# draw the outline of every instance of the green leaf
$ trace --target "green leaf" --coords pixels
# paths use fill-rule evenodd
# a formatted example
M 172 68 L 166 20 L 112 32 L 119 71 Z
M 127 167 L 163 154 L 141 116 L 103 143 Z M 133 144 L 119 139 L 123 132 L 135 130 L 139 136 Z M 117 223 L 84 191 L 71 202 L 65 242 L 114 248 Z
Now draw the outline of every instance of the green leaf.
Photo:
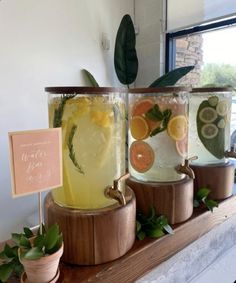
M 137 237 L 139 240 L 143 240 L 144 239 L 146 235 L 144 231 L 142 231 L 142 230 L 138 232 Z
M 205 188 L 200 188 L 202 189 L 198 190 L 196 197 L 198 201 L 202 201 L 203 199 L 207 198 L 210 192 L 210 190 L 208 188 L 204 187 Z
M 158 87 L 171 86 L 175 85 L 177 81 L 187 74 L 189 72 L 194 69 L 194 66 L 185 66 L 187 67 L 183 67 L 177 68 L 167 73 L 154 81 L 149 87 Z
M 142 226 L 139 221 L 136 221 L 136 233 L 138 233 L 141 229 Z
M 49 250 L 53 248 L 56 244 L 58 239 L 59 233 L 59 226 L 56 224 L 55 224 L 49 228 L 45 236 L 45 250 Z
M 174 232 L 171 226 L 167 224 L 168 225 L 163 226 L 163 229 L 169 234 L 173 235 L 174 233 Z
M 82 69 L 82 71 L 84 75 L 90 83 L 92 87 L 99 87 L 99 85 L 92 74 L 87 70 L 86 69 Z
M 9 258 L 14 258 L 15 257 L 15 253 L 13 249 L 7 244 L 5 244 L 4 249 L 4 254 Z
M 134 82 L 137 76 L 138 68 L 138 60 L 135 47 L 136 43 L 136 39 L 134 26 L 130 15 L 126 15 L 122 18 L 116 37 L 115 45 L 114 60 L 115 70 L 118 78 L 121 83 L 128 85 Z
M 148 236 L 154 238 L 158 238 L 164 235 L 165 235 L 161 228 L 155 228 L 155 229 L 148 231 L 147 234 Z
M 198 206 L 199 208 L 200 204 L 198 200 L 196 199 L 194 199 L 193 203 L 193 207 L 197 208 Z
M 206 198 L 205 202 L 207 209 L 211 211 L 212 212 L 213 212 L 213 208 L 218 207 L 218 203 L 216 201 L 207 199 Z
M 25 227 L 23 228 L 25 236 L 28 238 L 30 238 L 34 236 L 33 232 L 27 227 Z
M 199 138 L 206 149 L 207 150 L 213 155 L 217 158 L 220 159 L 224 157 L 225 155 L 225 128 L 218 128 L 218 123 L 222 118 L 219 114 L 216 119 L 216 120 L 211 123 L 212 124 L 213 124 L 218 131 L 216 136 L 212 138 L 207 138 L 202 134 L 202 130 L 203 126 L 208 125 L 202 121 L 201 121 L 200 117 L 200 113 L 203 109 L 207 107 L 211 107 L 208 101 L 209 100 L 203 100 L 199 106 L 196 119 L 197 126 L 197 130 Z
M 24 254 L 24 258 L 27 259 L 32 260 L 40 258 L 44 256 L 44 254 L 42 250 L 43 249 L 41 249 L 38 247 L 34 247 L 32 248 Z
M 11 237 L 14 242 L 19 246 L 20 245 L 20 241 L 21 237 L 22 234 L 14 233 L 10 234 L 13 236 Z
M 23 247 L 27 248 L 31 248 L 31 245 L 29 239 L 27 238 L 23 235 L 21 235 L 20 242 L 20 246 Z
M 163 119 L 163 114 L 159 108 L 159 107 L 156 103 L 154 106 L 145 113 L 145 117 L 151 120 L 156 121 L 162 121 Z
M 44 245 L 45 235 L 41 234 L 43 235 L 37 235 L 37 236 L 34 240 L 34 246 L 37 247 L 41 248 L 42 249 Z
M 63 237 L 61 233 L 58 237 L 56 244 L 52 247 L 54 248 L 48 249 L 47 250 L 46 248 L 45 253 L 50 254 L 52 254 L 59 250 L 61 246 L 63 241 Z
M 3 282 L 7 282 L 7 281 L 11 275 L 11 274 L 13 271 L 13 267 L 11 263 L 7 263 L 0 266 L 0 280 Z

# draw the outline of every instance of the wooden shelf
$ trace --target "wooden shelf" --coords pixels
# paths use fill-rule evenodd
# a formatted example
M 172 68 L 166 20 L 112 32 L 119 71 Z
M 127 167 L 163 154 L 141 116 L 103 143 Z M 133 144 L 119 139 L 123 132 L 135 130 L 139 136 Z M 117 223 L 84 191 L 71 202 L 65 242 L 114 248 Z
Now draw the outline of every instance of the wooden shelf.
M 136 241 L 133 247 L 126 255 L 115 261 L 95 266 L 86 267 L 69 265 L 67 264 L 61 263 L 60 268 L 61 274 L 58 282 L 62 283 L 69 282 L 94 282 L 111 283 L 109 282 L 124 283 L 133 282 L 137 279 L 150 271 L 164 261 L 191 243 L 196 240 L 216 226 L 222 223 L 236 213 L 236 196 L 233 196 L 219 203 L 219 207 L 212 212 L 199 209 L 195 209 L 192 218 L 184 223 L 174 226 L 175 235 L 167 235 L 157 239 L 146 239 L 142 241 Z M 8 283 L 18 282 L 19 281 L 13 280 Z

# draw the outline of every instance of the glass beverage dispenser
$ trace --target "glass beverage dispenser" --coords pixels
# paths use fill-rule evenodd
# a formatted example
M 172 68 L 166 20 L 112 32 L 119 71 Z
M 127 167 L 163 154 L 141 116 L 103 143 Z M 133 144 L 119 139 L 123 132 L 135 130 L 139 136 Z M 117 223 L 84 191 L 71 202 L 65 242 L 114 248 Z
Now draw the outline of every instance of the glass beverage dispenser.
M 140 181 L 153 182 L 162 182 L 177 181 L 182 179 L 186 176 L 175 169 L 176 167 L 184 162 L 188 155 L 187 149 L 188 137 L 188 115 L 189 93 L 187 88 L 179 87 L 168 87 L 164 88 L 157 88 L 131 89 L 129 99 L 129 170 L 132 176 Z
M 60 87 L 49 87 L 45 89 L 49 94 L 49 123 L 50 127 L 62 127 L 63 168 L 63 187 L 57 189 L 53 191 L 53 197 L 56 202 L 63 206 L 82 209 L 96 209 L 105 207 L 114 204 L 115 201 L 108 198 L 104 195 L 104 191 L 107 186 L 112 185 L 114 180 L 125 174 L 125 109 L 124 92 L 111 88 Z M 122 193 L 124 190 L 124 184 L 122 181 L 120 187 Z
M 189 150 L 190 154 L 196 154 L 199 158 L 191 163 L 195 164 L 214 164 L 226 162 L 225 152 L 230 149 L 230 123 L 231 115 L 232 93 L 232 88 L 194 88 L 192 92 L 190 100 L 189 117 L 190 130 L 189 131 Z
M 235 157 L 236 155 L 233 149 L 230 150 L 230 127 L 231 115 L 232 93 L 232 88 L 227 88 L 219 87 L 217 88 L 196 88 L 192 90 L 190 102 L 189 122 L 190 126 L 189 137 L 189 153 L 198 156 L 198 159 L 191 162 L 191 166 L 196 176 L 194 184 L 195 193 L 196 192 L 203 187 L 207 187 L 210 191 L 210 198 L 217 200 L 224 199 L 232 195 L 232 192 L 234 180 L 234 165 L 229 161 L 229 157 Z

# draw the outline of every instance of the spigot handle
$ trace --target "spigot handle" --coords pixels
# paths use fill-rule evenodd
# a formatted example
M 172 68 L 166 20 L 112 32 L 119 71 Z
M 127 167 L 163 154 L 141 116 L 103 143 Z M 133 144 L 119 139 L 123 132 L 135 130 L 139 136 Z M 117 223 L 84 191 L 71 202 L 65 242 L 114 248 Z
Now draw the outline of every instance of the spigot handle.
M 114 180 L 113 183 L 113 189 L 118 190 L 119 189 L 119 185 L 120 181 L 123 181 L 129 178 L 130 177 L 130 173 L 127 173 L 123 175 L 119 177 L 119 178 Z
M 193 156 L 187 159 L 185 159 L 185 164 L 188 165 L 190 164 L 188 163 L 194 160 L 197 160 L 198 158 L 198 156 Z

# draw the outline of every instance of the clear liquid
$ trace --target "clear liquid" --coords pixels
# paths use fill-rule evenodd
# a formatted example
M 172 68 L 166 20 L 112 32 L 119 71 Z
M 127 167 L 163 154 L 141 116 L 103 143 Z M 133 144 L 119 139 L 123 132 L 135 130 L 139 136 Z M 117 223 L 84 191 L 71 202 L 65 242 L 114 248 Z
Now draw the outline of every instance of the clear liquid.
M 113 184 L 113 180 L 119 177 L 125 173 L 125 131 L 124 104 L 118 97 L 111 101 L 111 97 L 91 96 L 91 98 L 85 97 L 76 97 L 67 101 L 64 110 L 62 121 L 63 170 L 63 187 L 53 190 L 53 196 L 55 201 L 64 206 L 83 209 L 93 209 L 105 207 L 114 203 L 114 201 L 105 197 L 104 192 L 106 187 Z M 57 97 L 52 100 L 49 105 L 49 116 L 50 126 L 53 126 L 53 118 L 61 100 Z M 70 150 L 68 143 L 71 137 L 71 129 L 74 124 L 77 128 L 72 140 L 73 150 Z M 72 160 L 74 151 L 74 158 L 82 171 L 79 171 Z
M 228 110 L 227 115 L 224 116 L 225 126 L 224 131 L 225 129 L 225 133 L 223 139 L 225 151 L 229 149 L 230 143 L 230 128 L 231 106 L 231 94 L 227 93 L 226 94 L 218 93 L 208 93 L 204 95 L 200 93 L 199 94 L 193 95 L 190 100 L 189 109 L 189 146 L 188 150 L 189 152 L 189 156 L 198 156 L 197 160 L 191 161 L 195 164 L 214 164 L 227 162 L 225 158 L 226 157 L 218 158 L 211 153 L 204 145 L 201 141 L 198 135 L 197 126 L 197 121 L 196 119 L 199 106 L 202 102 L 208 100 L 209 97 L 216 96 L 219 98 L 219 102 L 224 100 L 228 106 Z
M 185 147 L 181 153 L 178 149 L 177 141 L 165 130 L 151 137 L 149 136 L 141 141 L 148 144 L 152 148 L 154 155 L 154 161 L 150 169 L 145 172 L 140 172 L 132 165 L 131 158 L 131 154 L 133 154 L 130 150 L 133 143 L 138 141 L 133 137 L 130 128 L 129 130 L 129 170 L 132 176 L 137 179 L 142 181 L 157 182 L 162 182 L 177 181 L 183 179 L 185 175 L 177 172 L 176 167 L 181 164 L 183 164 L 185 158 L 187 158 L 187 142 Z M 176 97 L 172 95 L 165 97 L 158 96 L 158 97 L 153 96 L 149 96 L 145 99 L 141 94 L 135 98 L 131 100 L 129 112 L 130 111 L 129 124 L 133 118 L 132 112 L 138 102 L 147 99 L 151 99 L 154 104 L 158 104 L 162 112 L 166 110 L 166 109 L 170 109 L 172 113 L 170 119 L 179 116 L 184 116 L 188 122 L 188 101 L 187 96 Z M 187 137 L 187 129 L 184 138 L 185 140 Z M 145 114 L 140 116 L 145 117 Z

